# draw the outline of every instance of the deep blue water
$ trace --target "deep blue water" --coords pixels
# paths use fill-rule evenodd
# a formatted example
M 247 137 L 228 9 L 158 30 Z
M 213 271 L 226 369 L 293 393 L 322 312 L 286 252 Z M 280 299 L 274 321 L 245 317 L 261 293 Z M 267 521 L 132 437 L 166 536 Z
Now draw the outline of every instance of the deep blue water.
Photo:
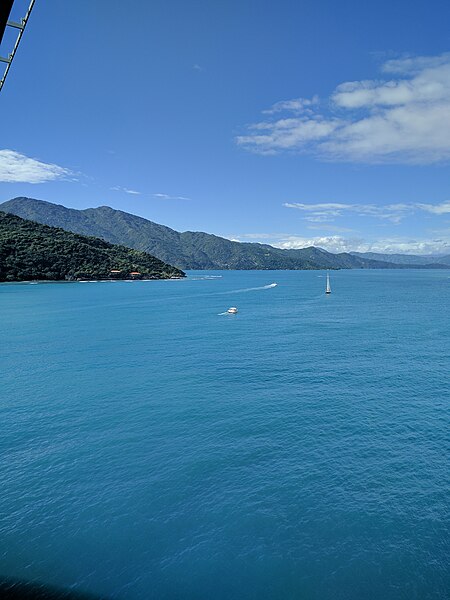
M 0 574 L 51 583 L 121 599 L 421 600 L 449 598 L 449 529 L 450 271 L 333 271 L 331 297 L 324 296 L 324 272 L 191 272 L 188 281 L 0 285 L 0 452 Z M 232 305 L 240 308 L 237 316 L 218 315 Z M 277 281 L 276 288 L 249 290 Z

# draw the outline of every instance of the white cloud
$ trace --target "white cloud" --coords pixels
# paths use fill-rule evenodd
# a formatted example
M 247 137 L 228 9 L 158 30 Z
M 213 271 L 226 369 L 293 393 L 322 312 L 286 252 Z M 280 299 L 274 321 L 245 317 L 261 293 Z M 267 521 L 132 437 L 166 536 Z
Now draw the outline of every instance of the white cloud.
M 319 103 L 319 96 L 314 96 L 312 99 L 300 98 L 293 99 L 284 101 L 280 101 L 276 103 L 269 109 L 262 111 L 264 115 L 265 114 L 274 114 L 280 112 L 287 111 L 291 111 L 300 114 L 300 113 L 313 114 L 311 107 Z
M 402 239 L 383 239 L 364 245 L 370 249 L 367 251 L 378 252 L 412 254 L 424 255 L 435 254 L 445 254 L 450 252 L 450 238 L 445 239 L 432 239 L 428 240 Z
M 125 187 L 118 186 L 114 186 L 114 187 L 109 188 L 114 191 L 118 191 L 133 195 L 139 195 L 142 193 L 140 192 L 135 190 L 129 189 Z
M 336 253 L 343 252 L 348 252 L 360 246 L 363 242 L 363 240 L 358 238 L 348 239 L 336 235 L 332 236 L 317 236 L 308 238 L 301 236 L 291 235 L 274 243 L 273 245 L 279 248 L 286 249 L 299 249 L 313 246 L 324 249 L 330 252 Z
M 265 243 L 281 249 L 300 249 L 310 247 L 321 248 L 333 253 L 350 252 L 362 252 L 394 253 L 426 255 L 435 254 L 450 254 L 450 237 L 447 232 L 439 232 L 445 235 L 429 239 L 415 239 L 403 237 L 382 238 L 374 241 L 355 236 L 349 237 L 344 237 L 336 233 L 348 233 L 352 230 L 330 226 L 328 229 L 337 235 L 326 235 L 308 236 L 283 233 L 250 233 L 228 236 L 229 240 L 242 242 L 247 241 Z
M 153 194 L 153 197 L 165 200 L 190 200 L 190 198 L 182 196 L 172 196 L 168 194 L 162 193 L 157 193 Z
M 248 134 L 237 137 L 237 143 L 250 151 L 265 154 L 272 154 L 284 151 L 308 152 L 327 160 L 375 163 L 396 162 L 424 164 L 450 160 L 450 52 L 436 57 L 406 57 L 388 61 L 383 66 L 381 71 L 391 79 L 367 80 L 341 83 L 334 91 L 320 111 L 320 102 L 299 98 L 276 103 L 264 114 L 275 115 L 273 119 L 250 125 Z M 283 118 L 276 118 L 283 110 L 286 114 Z
M 321 117 L 314 117 L 302 116 L 304 117 L 289 118 L 281 119 L 277 121 L 269 123 L 262 122 L 250 126 L 250 130 L 257 132 L 246 136 L 238 136 L 237 143 L 253 151 L 263 154 L 274 154 L 282 150 L 303 149 L 307 147 L 309 143 L 315 143 L 321 140 L 327 140 L 340 125 L 340 121 L 337 119 L 326 120 Z
M 172 196 L 168 194 L 162 193 L 153 193 L 152 196 L 159 199 L 166 200 L 189 200 L 191 199 L 183 196 Z M 133 195 L 141 195 L 142 193 L 138 191 L 124 187 L 120 186 L 115 186 L 110 188 L 111 190 L 125 193 Z
M 67 178 L 74 174 L 69 169 L 50 163 L 45 163 L 36 159 L 25 156 L 25 155 L 10 149 L 0 150 L 0 182 L 11 183 L 26 183 L 35 184 Z
M 450 253 L 450 238 L 426 239 L 391 238 L 381 239 L 374 241 L 368 241 L 361 238 L 346 238 L 337 235 L 329 236 L 305 237 L 292 235 L 273 243 L 274 246 L 285 249 L 298 249 L 313 246 L 321 248 L 334 253 L 355 251 L 360 252 L 395 253 L 425 255 Z
M 450 213 L 450 201 L 435 205 L 429 204 L 417 204 L 417 207 L 423 210 L 434 214 L 439 215 Z
M 297 209 L 307 214 L 304 219 L 311 222 L 330 222 L 346 213 L 358 216 L 367 216 L 390 221 L 394 223 L 398 223 L 406 216 L 416 210 L 419 205 L 411 204 L 401 204 L 401 203 L 385 205 L 365 204 L 331 203 L 315 203 L 310 204 L 302 203 L 284 203 L 283 206 L 289 208 Z
M 445 53 L 435 56 L 425 56 L 419 57 L 406 55 L 399 58 L 386 61 L 382 66 L 382 71 L 388 73 L 410 73 L 414 74 L 428 68 L 432 68 L 447 64 L 448 64 L 450 57 L 450 53 Z
M 396 203 L 384 205 L 367 204 L 333 203 L 283 203 L 284 207 L 296 209 L 301 211 L 307 215 L 302 218 L 310 222 L 325 223 L 334 221 L 335 217 L 339 217 L 349 214 L 356 216 L 366 216 L 389 221 L 393 223 L 400 223 L 402 219 L 409 215 L 422 211 L 437 215 L 450 214 L 450 201 L 446 201 L 439 204 L 419 203 Z

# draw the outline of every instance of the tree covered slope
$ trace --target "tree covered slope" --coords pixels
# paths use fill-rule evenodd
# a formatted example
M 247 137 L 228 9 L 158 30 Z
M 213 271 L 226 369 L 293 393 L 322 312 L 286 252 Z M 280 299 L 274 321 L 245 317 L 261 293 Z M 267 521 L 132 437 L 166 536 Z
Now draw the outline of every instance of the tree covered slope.
M 47 280 L 71 280 L 81 278 L 97 279 L 106 278 L 125 278 L 131 276 L 138 278 L 170 278 L 184 276 L 183 272 L 146 253 L 138 251 L 122 246 L 111 244 L 98 238 L 83 236 L 57 228 L 44 225 L 9 214 L 0 211 L 0 281 Z

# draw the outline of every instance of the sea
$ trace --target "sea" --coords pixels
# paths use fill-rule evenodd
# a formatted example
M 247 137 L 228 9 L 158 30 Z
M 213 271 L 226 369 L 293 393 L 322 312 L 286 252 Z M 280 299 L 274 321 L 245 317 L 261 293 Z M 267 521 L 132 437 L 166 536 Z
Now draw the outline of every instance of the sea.
M 326 296 L 324 271 L 190 271 L 186 280 L 0 284 L 0 578 L 33 582 L 104 598 L 123 600 L 437 600 L 450 598 L 450 270 L 343 270 L 330 272 L 332 293 Z M 231 305 L 239 309 L 235 316 L 225 313 Z

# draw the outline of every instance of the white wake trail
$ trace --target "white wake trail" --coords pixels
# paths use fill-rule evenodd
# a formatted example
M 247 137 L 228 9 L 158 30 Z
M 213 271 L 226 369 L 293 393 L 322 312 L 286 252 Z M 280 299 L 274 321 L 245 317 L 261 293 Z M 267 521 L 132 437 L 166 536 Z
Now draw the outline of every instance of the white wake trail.
M 267 285 L 258 287 L 247 288 L 234 290 L 227 292 L 223 292 L 227 294 L 240 293 L 244 293 L 253 291 L 257 291 L 270 289 L 275 287 L 279 284 L 275 283 L 272 283 Z

